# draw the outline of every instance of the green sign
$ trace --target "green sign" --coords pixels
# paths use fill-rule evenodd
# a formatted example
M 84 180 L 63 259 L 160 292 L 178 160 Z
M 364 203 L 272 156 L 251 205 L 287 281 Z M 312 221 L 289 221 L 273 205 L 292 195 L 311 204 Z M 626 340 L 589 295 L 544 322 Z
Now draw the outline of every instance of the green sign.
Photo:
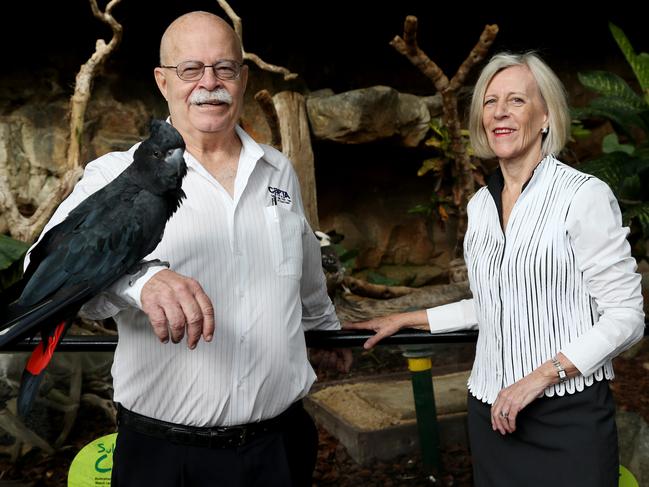
M 639 487 L 639 485 L 633 474 L 626 468 L 624 466 L 620 465 L 619 487 Z
M 75 457 L 70 467 L 68 475 L 68 487 L 110 487 L 113 458 L 113 453 L 115 446 L 117 433 L 113 433 L 99 438 L 84 446 Z

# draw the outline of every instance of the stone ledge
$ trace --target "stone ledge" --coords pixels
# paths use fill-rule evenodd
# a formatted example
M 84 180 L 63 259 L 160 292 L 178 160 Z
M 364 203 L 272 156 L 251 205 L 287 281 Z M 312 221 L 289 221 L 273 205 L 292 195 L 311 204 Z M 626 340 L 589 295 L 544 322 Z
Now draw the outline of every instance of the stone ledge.
M 401 374 L 395 377 L 330 383 L 317 389 L 305 399 L 305 406 L 316 422 L 326 429 L 344 445 L 352 458 L 360 464 L 365 464 L 374 459 L 388 460 L 397 456 L 418 450 L 419 443 L 412 387 L 409 375 Z M 466 407 L 468 371 L 439 376 L 433 377 L 433 381 L 441 447 L 447 447 L 459 444 L 468 445 L 466 426 Z

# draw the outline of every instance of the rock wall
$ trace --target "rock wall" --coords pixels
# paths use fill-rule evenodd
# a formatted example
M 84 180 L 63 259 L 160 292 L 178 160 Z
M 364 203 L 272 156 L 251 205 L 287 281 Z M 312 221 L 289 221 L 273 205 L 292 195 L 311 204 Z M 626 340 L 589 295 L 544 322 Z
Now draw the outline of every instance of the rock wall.
M 422 161 L 432 155 L 422 142 L 427 135 L 429 121 L 441 113 L 440 96 L 419 96 L 399 92 L 388 86 L 376 86 L 337 94 L 328 89 L 312 93 L 301 83 L 286 84 L 274 75 L 252 68 L 241 124 L 258 142 L 269 143 L 270 132 L 262 111 L 252 96 L 260 89 L 267 89 L 273 94 L 288 88 L 305 93 L 315 158 L 316 180 L 321 230 L 344 234 L 343 247 L 357 252 L 356 269 L 375 268 L 382 266 L 432 265 L 447 268 L 453 243 L 444 227 L 428 218 L 408 211 L 416 205 L 428 202 L 433 191 L 431 174 L 420 177 L 416 175 Z M 6 78 L 0 82 L 0 163 L 25 214 L 32 212 L 52 189 L 64 166 L 68 141 L 67 114 L 70 91 L 63 88 L 59 80 L 63 74 L 49 73 L 40 79 L 33 74 L 19 78 Z M 132 90 L 124 92 L 125 81 L 109 73 L 98 78 L 86 116 L 81 159 L 89 161 L 109 151 L 124 150 L 145 136 L 150 117 L 166 117 L 166 107 L 152 81 L 131 83 Z M 572 144 L 567 157 L 575 161 L 597 152 L 601 138 L 596 137 L 587 143 Z M 587 95 L 574 78 L 569 88 L 583 104 Z M 7 232 L 6 224 L 0 214 L 0 232 Z M 606 127 L 599 130 L 603 136 Z
M 306 98 L 313 135 L 321 225 L 324 231 L 334 230 L 345 236 L 344 247 L 358 251 L 357 267 L 374 267 L 384 264 L 430 264 L 447 250 L 443 233 L 432 231 L 431 222 L 421 216 L 408 214 L 408 209 L 428 199 L 430 188 L 415 174 L 423 157 L 418 157 L 416 147 L 425 136 L 430 118 L 439 114 L 439 97 L 422 97 L 399 93 L 390 87 L 373 87 L 341 94 L 320 92 Z M 53 81 L 49 89 L 34 93 L 19 88 L 19 83 L 4 83 L 0 90 L 0 167 L 5 167 L 11 188 L 25 214 L 31 214 L 53 188 L 64 169 L 68 140 L 68 93 Z M 117 93 L 109 77 L 98 79 L 86 116 L 81 159 L 87 162 L 107 152 L 126 149 L 146 135 L 149 118 L 166 116 L 166 106 L 149 93 Z M 258 89 L 267 88 L 273 93 L 279 89 L 268 75 L 251 76 L 241 124 L 260 142 L 268 143 L 270 132 L 263 114 L 253 97 Z M 0 231 L 7 232 L 6 224 L 0 214 Z M 369 160 L 372 164 L 371 172 L 361 169 Z M 409 161 L 404 168 L 402 153 Z M 347 167 L 345 160 L 350 160 L 353 168 Z M 390 189 L 381 189 L 388 182 Z

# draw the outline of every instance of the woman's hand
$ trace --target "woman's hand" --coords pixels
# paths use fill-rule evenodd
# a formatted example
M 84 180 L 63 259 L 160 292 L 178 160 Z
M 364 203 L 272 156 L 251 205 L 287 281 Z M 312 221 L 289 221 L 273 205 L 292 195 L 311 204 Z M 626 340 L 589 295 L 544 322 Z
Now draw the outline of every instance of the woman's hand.
M 407 327 L 429 330 L 428 319 L 425 309 L 420 311 L 394 314 L 376 318 L 367 321 L 351 323 L 350 321 L 342 324 L 342 329 L 364 329 L 374 331 L 376 334 L 368 339 L 364 344 L 364 349 L 371 349 L 384 338 L 391 336 L 402 328 Z
M 491 419 L 493 431 L 498 430 L 502 435 L 516 431 L 516 420 L 520 411 L 541 395 L 544 389 L 559 382 L 557 371 L 551 360 L 547 361 L 532 372 L 510 386 L 501 390 L 491 408 Z M 560 352 L 557 357 L 565 369 L 569 377 L 573 377 L 579 374 L 577 368 Z

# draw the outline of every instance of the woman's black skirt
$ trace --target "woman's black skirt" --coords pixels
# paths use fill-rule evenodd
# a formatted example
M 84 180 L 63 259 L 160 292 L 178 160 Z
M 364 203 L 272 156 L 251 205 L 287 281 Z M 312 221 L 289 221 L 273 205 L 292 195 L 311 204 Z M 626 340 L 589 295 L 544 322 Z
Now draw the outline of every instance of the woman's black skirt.
M 615 421 L 615 406 L 607 381 L 597 382 L 580 392 L 550 398 L 545 396 L 534 401 L 520 412 L 517 418 L 516 431 L 512 434 L 502 435 L 491 427 L 490 412 L 491 406 L 476 399 L 469 392 L 468 409 L 468 424 L 474 473 L 474 486 L 479 487 L 534 487 L 538 486 L 567 487 L 618 487 L 619 466 L 617 432 Z

